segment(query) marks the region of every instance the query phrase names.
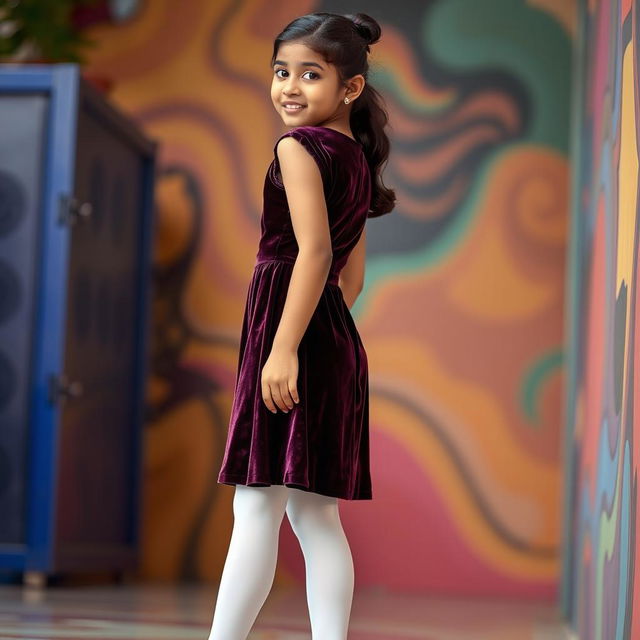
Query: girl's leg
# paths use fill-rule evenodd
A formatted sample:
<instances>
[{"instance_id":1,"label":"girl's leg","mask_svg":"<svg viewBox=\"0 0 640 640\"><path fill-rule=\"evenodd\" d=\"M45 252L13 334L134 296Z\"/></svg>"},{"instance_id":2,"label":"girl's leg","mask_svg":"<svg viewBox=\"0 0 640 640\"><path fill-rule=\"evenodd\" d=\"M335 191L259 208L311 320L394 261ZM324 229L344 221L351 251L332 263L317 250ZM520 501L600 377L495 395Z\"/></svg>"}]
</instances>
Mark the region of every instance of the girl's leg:
<instances>
[{"instance_id":1,"label":"girl's leg","mask_svg":"<svg viewBox=\"0 0 640 640\"><path fill-rule=\"evenodd\" d=\"M311 623L313 640L346 640L354 588L354 568L350 548L340 520L337 499L291 487L286 512L293 530L299 541L305 558L307 598Z\"/></svg>"},{"instance_id":2,"label":"girl's leg","mask_svg":"<svg viewBox=\"0 0 640 640\"><path fill-rule=\"evenodd\" d=\"M263 487L239 485L235 489L233 504L234 523L229 547L219 587L209 640L246 640L253 624L271 589L275 574L280 526L284 516L288 490L287 486L275 485Z\"/></svg>"}]
</instances>

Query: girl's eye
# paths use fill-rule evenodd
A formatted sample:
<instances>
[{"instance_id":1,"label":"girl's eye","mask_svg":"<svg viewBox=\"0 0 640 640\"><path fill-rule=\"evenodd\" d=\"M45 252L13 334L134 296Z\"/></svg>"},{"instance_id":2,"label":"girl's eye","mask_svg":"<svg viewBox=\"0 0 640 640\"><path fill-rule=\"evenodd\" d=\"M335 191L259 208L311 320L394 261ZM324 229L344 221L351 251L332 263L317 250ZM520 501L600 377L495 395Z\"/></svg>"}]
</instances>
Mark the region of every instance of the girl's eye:
<instances>
[{"instance_id":1,"label":"girl's eye","mask_svg":"<svg viewBox=\"0 0 640 640\"><path fill-rule=\"evenodd\" d=\"M278 74L282 71L286 72L286 69L279 68L281 69L275 69L275 75L281 78L284 76ZM320 76L316 73L312 71L308 71L302 75L311 74L316 77L315 78L311 78L312 80Z\"/></svg>"}]
</instances>

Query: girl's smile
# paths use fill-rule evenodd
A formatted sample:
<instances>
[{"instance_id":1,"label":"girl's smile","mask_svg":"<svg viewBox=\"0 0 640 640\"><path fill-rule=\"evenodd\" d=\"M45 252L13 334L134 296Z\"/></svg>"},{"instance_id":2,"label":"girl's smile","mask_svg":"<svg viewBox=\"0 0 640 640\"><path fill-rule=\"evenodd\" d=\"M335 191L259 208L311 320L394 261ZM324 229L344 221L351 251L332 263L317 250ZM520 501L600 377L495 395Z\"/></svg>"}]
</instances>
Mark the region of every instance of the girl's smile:
<instances>
[{"instance_id":1,"label":"girl's smile","mask_svg":"<svg viewBox=\"0 0 640 640\"><path fill-rule=\"evenodd\" d=\"M293 113L301 111L304 107L305 106L301 104L288 101L283 103L283 108L284 106L285 111Z\"/></svg>"}]
</instances>

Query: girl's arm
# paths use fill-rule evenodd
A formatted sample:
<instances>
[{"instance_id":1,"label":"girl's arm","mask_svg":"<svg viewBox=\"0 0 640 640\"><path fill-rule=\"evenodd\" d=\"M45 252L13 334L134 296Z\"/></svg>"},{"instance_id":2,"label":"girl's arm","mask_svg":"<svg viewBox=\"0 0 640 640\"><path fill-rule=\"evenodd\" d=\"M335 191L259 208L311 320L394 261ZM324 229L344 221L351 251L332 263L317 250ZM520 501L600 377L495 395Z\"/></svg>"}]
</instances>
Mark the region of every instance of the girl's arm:
<instances>
[{"instance_id":1,"label":"girl's arm","mask_svg":"<svg viewBox=\"0 0 640 640\"><path fill-rule=\"evenodd\" d=\"M357 243L353 248L348 258L347 262L342 269L339 276L339 285L342 291L345 302L349 308L351 308L361 291L364 285L366 246L366 224Z\"/></svg>"},{"instance_id":2,"label":"girl's arm","mask_svg":"<svg viewBox=\"0 0 640 640\"><path fill-rule=\"evenodd\" d=\"M324 194L322 177L317 163L302 144L292 137L284 137L278 144L276 149L293 227L299 251L292 271L286 299L278 328L274 337L273 348L296 352L303 335L316 308L328 277L332 261L332 248L327 209Z\"/></svg>"}]
</instances>

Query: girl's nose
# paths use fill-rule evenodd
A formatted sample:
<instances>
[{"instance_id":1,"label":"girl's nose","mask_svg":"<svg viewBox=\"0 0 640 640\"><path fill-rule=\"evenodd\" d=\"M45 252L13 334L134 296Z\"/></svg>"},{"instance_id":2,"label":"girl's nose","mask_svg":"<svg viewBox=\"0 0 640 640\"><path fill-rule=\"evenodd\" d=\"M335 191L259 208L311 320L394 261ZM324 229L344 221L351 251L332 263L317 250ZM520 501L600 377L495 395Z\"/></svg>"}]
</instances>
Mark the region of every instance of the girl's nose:
<instances>
[{"instance_id":1,"label":"girl's nose","mask_svg":"<svg viewBox=\"0 0 640 640\"><path fill-rule=\"evenodd\" d=\"M284 92L285 93L291 93L292 91L297 93L297 83L295 79L296 78L292 78L287 82L285 83Z\"/></svg>"}]
</instances>

